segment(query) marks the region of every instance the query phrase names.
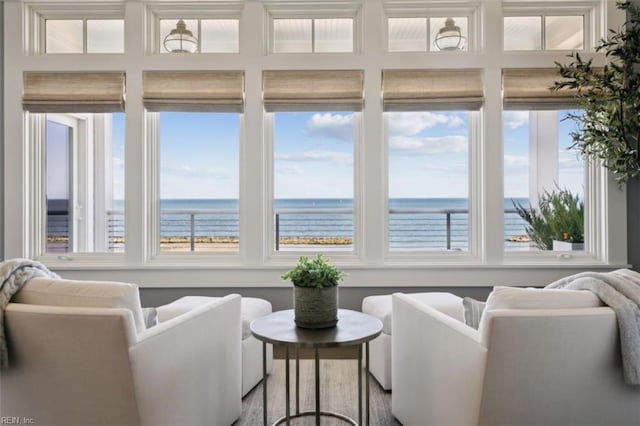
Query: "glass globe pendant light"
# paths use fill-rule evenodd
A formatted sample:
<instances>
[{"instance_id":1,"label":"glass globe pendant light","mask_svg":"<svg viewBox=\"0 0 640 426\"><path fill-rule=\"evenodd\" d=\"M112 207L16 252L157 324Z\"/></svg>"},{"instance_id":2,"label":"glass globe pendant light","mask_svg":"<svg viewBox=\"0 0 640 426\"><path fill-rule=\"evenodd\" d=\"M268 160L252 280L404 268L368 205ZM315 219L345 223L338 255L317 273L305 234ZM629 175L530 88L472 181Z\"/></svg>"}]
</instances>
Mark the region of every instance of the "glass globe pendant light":
<instances>
[{"instance_id":1,"label":"glass globe pendant light","mask_svg":"<svg viewBox=\"0 0 640 426\"><path fill-rule=\"evenodd\" d=\"M193 53L197 51L198 45L198 39L193 35L192 31L188 30L184 21L181 19L176 23L176 28L172 29L168 35L165 38L163 43L166 50L172 53Z\"/></svg>"},{"instance_id":2,"label":"glass globe pendant light","mask_svg":"<svg viewBox=\"0 0 640 426\"><path fill-rule=\"evenodd\" d=\"M438 32L435 38L434 44L440 51L447 50L449 51L454 50L463 50L466 39L461 33L459 26L455 25L455 21L450 17L446 19L445 24Z\"/></svg>"}]
</instances>

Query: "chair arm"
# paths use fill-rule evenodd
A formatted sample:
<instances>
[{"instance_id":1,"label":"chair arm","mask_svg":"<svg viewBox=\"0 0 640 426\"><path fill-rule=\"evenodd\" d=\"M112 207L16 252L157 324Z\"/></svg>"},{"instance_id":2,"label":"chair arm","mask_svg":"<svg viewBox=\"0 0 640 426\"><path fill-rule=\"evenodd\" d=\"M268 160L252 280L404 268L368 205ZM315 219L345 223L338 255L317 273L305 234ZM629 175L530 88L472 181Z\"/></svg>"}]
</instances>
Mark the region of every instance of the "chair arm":
<instances>
[{"instance_id":1,"label":"chair arm","mask_svg":"<svg viewBox=\"0 0 640 426\"><path fill-rule=\"evenodd\" d=\"M480 344L480 337L477 331L443 313L404 294L396 293L393 297L392 348L392 412L406 426L426 424L449 425L471 425L477 422L480 406L487 349Z\"/></svg>"},{"instance_id":2,"label":"chair arm","mask_svg":"<svg viewBox=\"0 0 640 426\"><path fill-rule=\"evenodd\" d=\"M240 295L230 295L196 308L184 314L162 323L140 334L136 343L129 348L140 415L142 425L209 424L227 425L233 423L241 414L241 336Z\"/></svg>"}]
</instances>

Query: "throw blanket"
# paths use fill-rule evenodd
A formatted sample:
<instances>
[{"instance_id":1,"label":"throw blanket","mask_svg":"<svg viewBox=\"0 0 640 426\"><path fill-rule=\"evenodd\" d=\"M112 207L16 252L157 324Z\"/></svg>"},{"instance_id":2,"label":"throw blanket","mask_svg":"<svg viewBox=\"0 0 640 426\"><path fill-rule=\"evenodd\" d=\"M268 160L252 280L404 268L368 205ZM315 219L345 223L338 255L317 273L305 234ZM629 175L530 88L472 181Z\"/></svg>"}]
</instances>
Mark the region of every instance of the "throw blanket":
<instances>
[{"instance_id":1,"label":"throw blanket","mask_svg":"<svg viewBox=\"0 0 640 426\"><path fill-rule=\"evenodd\" d=\"M627 384L634 385L640 385L640 273L625 269L621 269L607 273L586 272L567 277L550 284L546 288L582 290L588 290L593 292L607 305L615 311L617 319L621 342L621 349L624 379Z\"/></svg>"},{"instance_id":2,"label":"throw blanket","mask_svg":"<svg viewBox=\"0 0 640 426\"><path fill-rule=\"evenodd\" d=\"M4 326L4 310L11 299L22 287L26 282L35 277L59 278L58 275L48 270L44 265L39 262L26 259L13 259L0 263L0 278L1 282L0 289L0 367L5 370L8 366L8 352Z\"/></svg>"}]
</instances>

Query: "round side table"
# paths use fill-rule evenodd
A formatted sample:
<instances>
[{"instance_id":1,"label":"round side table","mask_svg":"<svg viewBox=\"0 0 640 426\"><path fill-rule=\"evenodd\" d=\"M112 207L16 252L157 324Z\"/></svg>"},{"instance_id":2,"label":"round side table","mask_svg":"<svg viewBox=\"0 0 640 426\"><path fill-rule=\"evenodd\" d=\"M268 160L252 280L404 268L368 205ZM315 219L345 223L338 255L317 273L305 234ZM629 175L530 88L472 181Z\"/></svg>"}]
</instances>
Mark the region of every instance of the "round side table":
<instances>
[{"instance_id":1,"label":"round side table","mask_svg":"<svg viewBox=\"0 0 640 426\"><path fill-rule=\"evenodd\" d=\"M316 420L316 425L320 425L320 417L325 416L339 418L353 425L369 424L370 420L369 363L369 342L380 334L382 330L382 322L376 318L353 310L339 309L338 314L338 322L335 327L323 329L306 329L297 327L294 322L294 310L278 311L253 321L250 326L252 334L263 343L263 424L267 426L267 395L266 344L280 345L285 347L285 404L285 415L274 421L273 426L285 423L289 424L291 418L315 416ZM353 346L359 345L358 362L358 422L348 416L338 413L320 410L320 375L319 348ZM299 348L313 348L315 356L315 410L300 412L299 399ZM289 365L290 359L290 348L295 348L296 371L295 376L296 384L295 388L296 414L291 414L289 385L290 381ZM362 357L363 345L365 346L365 403L366 423L363 423L362 364Z\"/></svg>"}]
</instances>

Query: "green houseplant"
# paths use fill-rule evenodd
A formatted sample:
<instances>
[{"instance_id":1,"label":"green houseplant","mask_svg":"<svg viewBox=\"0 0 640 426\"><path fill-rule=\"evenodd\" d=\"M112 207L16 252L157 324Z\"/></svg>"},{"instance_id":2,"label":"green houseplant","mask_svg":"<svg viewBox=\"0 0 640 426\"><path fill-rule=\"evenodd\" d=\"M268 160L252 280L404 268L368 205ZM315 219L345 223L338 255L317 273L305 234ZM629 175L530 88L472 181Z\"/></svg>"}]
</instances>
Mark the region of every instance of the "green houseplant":
<instances>
[{"instance_id":1,"label":"green houseplant","mask_svg":"<svg viewBox=\"0 0 640 426\"><path fill-rule=\"evenodd\" d=\"M618 2L618 8L627 12L627 20L621 30L609 30L608 39L602 39L596 48L596 52L604 52L608 63L601 68L592 66L592 59L585 60L577 53L570 54L571 62L567 64L556 63L563 80L555 83L553 90L569 89L577 91L577 101L582 112L569 114L565 117L578 123L578 129L571 133L573 143L572 148L578 149L585 158L600 160L606 168L615 173L617 182L621 184L640 175L640 73L637 68L640 63L640 6L629 2Z\"/></svg>"},{"instance_id":2,"label":"green houseplant","mask_svg":"<svg viewBox=\"0 0 640 426\"><path fill-rule=\"evenodd\" d=\"M514 207L521 218L527 222L526 231L527 235L534 243L536 247L542 250L554 250L554 241L562 241L575 244L584 243L584 202L576 195L565 189L550 192L546 191L540 198L537 209L532 207L525 207L512 200Z\"/></svg>"},{"instance_id":3,"label":"green houseplant","mask_svg":"<svg viewBox=\"0 0 640 426\"><path fill-rule=\"evenodd\" d=\"M338 284L344 279L344 273L329 262L325 256L318 254L313 260L305 256L300 257L297 265L283 275L281 279L292 281L294 288L294 312L296 325L305 328L326 328L335 326L338 320L337 316L338 308Z\"/></svg>"}]
</instances>

